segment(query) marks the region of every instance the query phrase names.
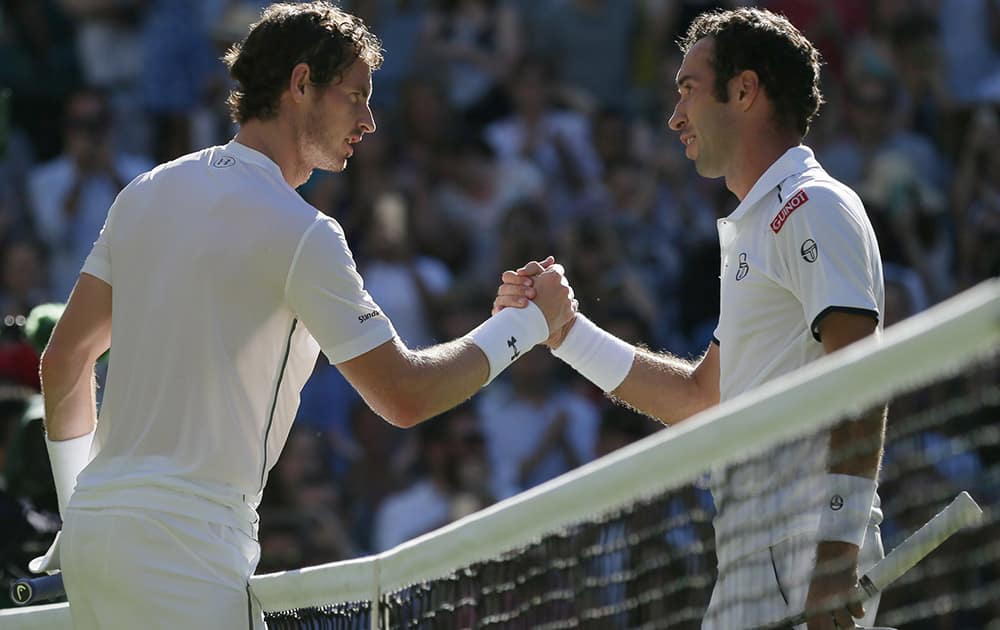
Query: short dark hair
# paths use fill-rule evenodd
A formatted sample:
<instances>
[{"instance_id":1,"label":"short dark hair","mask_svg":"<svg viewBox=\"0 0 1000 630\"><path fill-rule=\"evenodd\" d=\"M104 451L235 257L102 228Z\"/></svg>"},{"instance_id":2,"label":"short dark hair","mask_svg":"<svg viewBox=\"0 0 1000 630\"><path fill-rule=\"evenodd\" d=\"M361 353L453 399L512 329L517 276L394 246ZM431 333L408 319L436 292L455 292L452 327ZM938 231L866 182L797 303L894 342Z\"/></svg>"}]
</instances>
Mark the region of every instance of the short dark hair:
<instances>
[{"instance_id":1,"label":"short dark hair","mask_svg":"<svg viewBox=\"0 0 1000 630\"><path fill-rule=\"evenodd\" d=\"M312 84L325 85L340 80L343 73L359 58L376 71L382 64L381 42L368 30L362 20L323 0L303 3L275 3L265 9L244 40L230 48L223 59L237 84L227 99L233 121L241 125L251 119L269 120L277 115L280 96L287 87L291 70L299 63L308 63Z\"/></svg>"},{"instance_id":2,"label":"short dark hair","mask_svg":"<svg viewBox=\"0 0 1000 630\"><path fill-rule=\"evenodd\" d=\"M730 79L745 70L754 71L774 105L778 124L795 130L804 137L824 100L819 86L821 58L818 51L807 38L783 16L766 10L753 8L740 8L735 10L707 12L697 16L678 44L685 55L701 39L711 37L714 41L714 52L711 64L715 74L715 97L722 102L728 101L727 85Z\"/></svg>"}]
</instances>

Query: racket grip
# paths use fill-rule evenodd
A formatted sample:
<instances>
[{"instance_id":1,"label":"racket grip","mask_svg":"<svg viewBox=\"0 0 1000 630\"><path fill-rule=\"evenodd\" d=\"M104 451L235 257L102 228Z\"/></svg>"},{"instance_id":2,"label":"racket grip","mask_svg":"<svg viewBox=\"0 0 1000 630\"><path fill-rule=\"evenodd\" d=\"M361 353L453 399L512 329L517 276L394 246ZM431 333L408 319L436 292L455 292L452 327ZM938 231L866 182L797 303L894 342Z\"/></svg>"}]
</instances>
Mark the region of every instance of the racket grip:
<instances>
[{"instance_id":1,"label":"racket grip","mask_svg":"<svg viewBox=\"0 0 1000 630\"><path fill-rule=\"evenodd\" d=\"M62 573L55 574L33 578L21 578L12 583L10 587L10 597L16 606L23 606L37 604L59 598L65 595Z\"/></svg>"}]
</instances>

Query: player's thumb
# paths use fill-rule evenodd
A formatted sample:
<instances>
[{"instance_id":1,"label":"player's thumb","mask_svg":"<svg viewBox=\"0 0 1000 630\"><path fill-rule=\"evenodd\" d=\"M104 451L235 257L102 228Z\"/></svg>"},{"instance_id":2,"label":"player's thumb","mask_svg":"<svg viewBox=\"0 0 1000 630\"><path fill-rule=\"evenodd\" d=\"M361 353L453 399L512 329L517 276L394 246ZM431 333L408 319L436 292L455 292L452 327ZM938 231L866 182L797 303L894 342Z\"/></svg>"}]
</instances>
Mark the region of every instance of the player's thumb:
<instances>
[{"instance_id":1,"label":"player's thumb","mask_svg":"<svg viewBox=\"0 0 1000 630\"><path fill-rule=\"evenodd\" d=\"M848 609L853 618L862 618L865 614L865 610L861 602L852 602L848 604Z\"/></svg>"},{"instance_id":2,"label":"player's thumb","mask_svg":"<svg viewBox=\"0 0 1000 630\"><path fill-rule=\"evenodd\" d=\"M537 261L533 261L518 269L517 272L520 275L524 275L531 276L540 274L552 265L555 261L554 257L550 255L540 262Z\"/></svg>"}]
</instances>

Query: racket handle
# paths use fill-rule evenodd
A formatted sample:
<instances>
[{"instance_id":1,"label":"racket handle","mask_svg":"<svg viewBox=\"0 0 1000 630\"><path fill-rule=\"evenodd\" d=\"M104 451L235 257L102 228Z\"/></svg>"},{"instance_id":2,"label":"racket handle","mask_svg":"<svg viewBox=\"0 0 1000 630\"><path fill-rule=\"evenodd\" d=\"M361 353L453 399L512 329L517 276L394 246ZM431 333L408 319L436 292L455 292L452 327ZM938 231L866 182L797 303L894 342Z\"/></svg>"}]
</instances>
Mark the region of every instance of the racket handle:
<instances>
[{"instance_id":1,"label":"racket handle","mask_svg":"<svg viewBox=\"0 0 1000 630\"><path fill-rule=\"evenodd\" d=\"M21 578L12 583L10 587L10 597L16 606L25 606L44 602L59 598L65 595L62 573L55 574L33 578Z\"/></svg>"}]
</instances>

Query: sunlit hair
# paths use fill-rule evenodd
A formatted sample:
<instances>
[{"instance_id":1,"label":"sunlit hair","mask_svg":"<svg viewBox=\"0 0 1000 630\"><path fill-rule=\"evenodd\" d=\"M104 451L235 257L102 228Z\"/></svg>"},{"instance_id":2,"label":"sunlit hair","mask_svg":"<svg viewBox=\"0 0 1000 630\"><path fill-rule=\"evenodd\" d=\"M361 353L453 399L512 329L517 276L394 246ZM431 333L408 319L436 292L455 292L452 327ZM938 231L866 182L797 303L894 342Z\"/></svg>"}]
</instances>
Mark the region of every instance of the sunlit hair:
<instances>
[{"instance_id":1,"label":"sunlit hair","mask_svg":"<svg viewBox=\"0 0 1000 630\"><path fill-rule=\"evenodd\" d=\"M774 106L778 124L783 128L794 130L804 137L824 100L819 86L821 58L819 53L809 40L784 17L770 11L753 8L740 8L734 10L703 13L696 18L678 44L685 55L699 40L710 37L714 41L714 51L711 63L715 76L714 90L717 100L728 102L727 84L736 74L747 70L754 71Z\"/></svg>"},{"instance_id":2,"label":"sunlit hair","mask_svg":"<svg viewBox=\"0 0 1000 630\"><path fill-rule=\"evenodd\" d=\"M237 84L227 99L233 121L241 125L252 119L266 120L277 116L280 96L288 86L292 69L301 62L309 66L311 83L327 85L341 80L343 74L359 57L374 71L381 66L383 60L380 40L367 29L363 21L325 1L302 3L279 3L268 6L243 41L232 46L223 59Z\"/></svg>"}]
</instances>

